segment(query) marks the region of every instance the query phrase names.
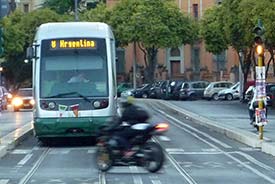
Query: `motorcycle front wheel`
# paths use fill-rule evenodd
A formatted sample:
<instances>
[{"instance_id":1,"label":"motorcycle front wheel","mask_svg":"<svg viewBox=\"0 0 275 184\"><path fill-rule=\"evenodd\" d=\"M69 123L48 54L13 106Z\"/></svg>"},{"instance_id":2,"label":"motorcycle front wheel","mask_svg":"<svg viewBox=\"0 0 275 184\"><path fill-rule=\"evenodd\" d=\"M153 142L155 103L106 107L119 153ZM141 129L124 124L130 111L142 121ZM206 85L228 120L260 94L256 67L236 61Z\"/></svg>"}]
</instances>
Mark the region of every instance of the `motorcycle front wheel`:
<instances>
[{"instance_id":1,"label":"motorcycle front wheel","mask_svg":"<svg viewBox=\"0 0 275 184\"><path fill-rule=\"evenodd\" d=\"M103 172L108 171L112 166L113 162L112 158L111 153L107 147L103 146L99 146L96 152L96 162L98 169L102 171Z\"/></svg>"},{"instance_id":2,"label":"motorcycle front wheel","mask_svg":"<svg viewBox=\"0 0 275 184\"><path fill-rule=\"evenodd\" d=\"M144 155L144 167L149 171L154 173L161 169L162 166L164 162L164 154L161 146L158 144L154 142L150 142L146 143L143 149Z\"/></svg>"}]
</instances>

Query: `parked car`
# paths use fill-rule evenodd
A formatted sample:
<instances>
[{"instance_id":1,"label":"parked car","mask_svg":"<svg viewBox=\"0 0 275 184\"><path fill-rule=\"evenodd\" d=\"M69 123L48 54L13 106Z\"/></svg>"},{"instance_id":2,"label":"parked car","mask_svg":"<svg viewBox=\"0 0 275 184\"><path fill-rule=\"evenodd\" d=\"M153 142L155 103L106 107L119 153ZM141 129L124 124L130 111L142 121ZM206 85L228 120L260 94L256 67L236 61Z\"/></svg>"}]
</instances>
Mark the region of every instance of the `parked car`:
<instances>
[{"instance_id":1,"label":"parked car","mask_svg":"<svg viewBox=\"0 0 275 184\"><path fill-rule=\"evenodd\" d=\"M160 88L161 89L160 92L161 99L168 100L168 99L172 99L173 97L173 93L176 88L181 81L179 80L167 80L163 82Z\"/></svg>"},{"instance_id":2,"label":"parked car","mask_svg":"<svg viewBox=\"0 0 275 184\"><path fill-rule=\"evenodd\" d=\"M149 97L149 93L152 86L152 84L144 84L144 85L140 87L133 91L133 96L136 98L147 98Z\"/></svg>"},{"instance_id":3,"label":"parked car","mask_svg":"<svg viewBox=\"0 0 275 184\"><path fill-rule=\"evenodd\" d=\"M127 98L129 96L134 96L133 92L136 90L132 88L130 89L128 89L122 92L121 93L121 97Z\"/></svg>"},{"instance_id":4,"label":"parked car","mask_svg":"<svg viewBox=\"0 0 275 184\"><path fill-rule=\"evenodd\" d=\"M226 81L219 81L217 82L212 82L205 88L204 93L204 98L208 99L209 100L213 99L215 100L219 100L218 93L220 91L224 89L230 88L233 84L232 82Z\"/></svg>"},{"instance_id":5,"label":"parked car","mask_svg":"<svg viewBox=\"0 0 275 184\"><path fill-rule=\"evenodd\" d=\"M14 112L19 111L21 109L32 109L34 105L33 92L32 88L20 88L15 95L12 101L13 109L14 107Z\"/></svg>"},{"instance_id":6,"label":"parked car","mask_svg":"<svg viewBox=\"0 0 275 184\"><path fill-rule=\"evenodd\" d=\"M176 85L172 92L172 94L171 99L178 100L180 99L180 90L182 86L182 84L185 82L180 80L176 82Z\"/></svg>"},{"instance_id":7,"label":"parked car","mask_svg":"<svg viewBox=\"0 0 275 184\"><path fill-rule=\"evenodd\" d=\"M267 83L266 86L266 96L268 97L267 100L267 105L270 106L275 106L275 83Z\"/></svg>"},{"instance_id":8,"label":"parked car","mask_svg":"<svg viewBox=\"0 0 275 184\"><path fill-rule=\"evenodd\" d=\"M184 82L181 86L179 95L179 99L184 100L189 99L194 100L200 98L201 98L205 95L203 95L205 89L209 84L209 82L207 81L194 81L190 82Z\"/></svg>"},{"instance_id":9,"label":"parked car","mask_svg":"<svg viewBox=\"0 0 275 184\"><path fill-rule=\"evenodd\" d=\"M128 89L131 89L132 88L132 84L130 83L120 83L119 85L118 83L117 90L117 96L120 97L122 92Z\"/></svg>"},{"instance_id":10,"label":"parked car","mask_svg":"<svg viewBox=\"0 0 275 184\"><path fill-rule=\"evenodd\" d=\"M153 83L149 91L149 98L159 98L157 99L161 98L161 85L165 82L163 81L157 81Z\"/></svg>"},{"instance_id":11,"label":"parked car","mask_svg":"<svg viewBox=\"0 0 275 184\"><path fill-rule=\"evenodd\" d=\"M240 83L238 82L232 86L228 89L224 89L218 92L218 96L220 100L227 100L231 101L232 100L239 99L240 97Z\"/></svg>"}]
</instances>

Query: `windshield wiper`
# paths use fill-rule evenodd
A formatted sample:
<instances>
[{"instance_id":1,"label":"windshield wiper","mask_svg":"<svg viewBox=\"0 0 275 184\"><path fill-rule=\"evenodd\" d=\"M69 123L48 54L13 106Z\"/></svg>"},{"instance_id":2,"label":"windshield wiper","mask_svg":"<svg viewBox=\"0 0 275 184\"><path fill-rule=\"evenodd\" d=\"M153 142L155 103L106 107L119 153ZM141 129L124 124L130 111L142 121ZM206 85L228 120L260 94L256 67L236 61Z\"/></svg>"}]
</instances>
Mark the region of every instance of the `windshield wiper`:
<instances>
[{"instance_id":1,"label":"windshield wiper","mask_svg":"<svg viewBox=\"0 0 275 184\"><path fill-rule=\"evenodd\" d=\"M66 93L60 93L56 95L45 97L48 98L55 98L64 97L70 95L77 95L77 97L80 97L86 101L91 103L92 101L85 96L77 92L70 92Z\"/></svg>"},{"instance_id":2,"label":"windshield wiper","mask_svg":"<svg viewBox=\"0 0 275 184\"><path fill-rule=\"evenodd\" d=\"M47 98L55 98L64 97L69 95L73 95L77 93L75 92L70 92L68 93L60 93L55 95L44 97Z\"/></svg>"}]
</instances>

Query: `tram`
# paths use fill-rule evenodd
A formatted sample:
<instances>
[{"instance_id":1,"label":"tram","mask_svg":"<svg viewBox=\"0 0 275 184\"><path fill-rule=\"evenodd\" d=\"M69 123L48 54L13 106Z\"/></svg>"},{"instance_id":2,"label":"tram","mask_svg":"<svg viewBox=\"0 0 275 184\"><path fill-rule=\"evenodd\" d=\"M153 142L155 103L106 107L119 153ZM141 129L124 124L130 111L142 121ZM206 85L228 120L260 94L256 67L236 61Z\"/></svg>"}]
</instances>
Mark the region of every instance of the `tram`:
<instances>
[{"instance_id":1,"label":"tram","mask_svg":"<svg viewBox=\"0 0 275 184\"><path fill-rule=\"evenodd\" d=\"M104 23L94 22L62 22L58 23L50 23L42 24L37 30L33 44L27 51L27 57L32 59L33 65L33 87L35 104L33 114L34 119L33 121L34 133L37 138L43 142L49 141L49 138L66 137L71 137L94 136L99 126L109 121L116 115L117 111L116 80L116 65L115 61L116 55L115 40L110 26Z\"/></svg>"}]
</instances>

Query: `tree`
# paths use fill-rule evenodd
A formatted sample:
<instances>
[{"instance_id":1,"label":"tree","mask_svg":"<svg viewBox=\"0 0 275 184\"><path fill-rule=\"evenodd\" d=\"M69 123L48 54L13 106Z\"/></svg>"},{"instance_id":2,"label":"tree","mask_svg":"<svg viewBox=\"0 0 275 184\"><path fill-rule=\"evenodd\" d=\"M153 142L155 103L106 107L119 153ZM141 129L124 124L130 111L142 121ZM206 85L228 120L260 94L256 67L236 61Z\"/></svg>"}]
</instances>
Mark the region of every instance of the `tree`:
<instances>
[{"instance_id":1,"label":"tree","mask_svg":"<svg viewBox=\"0 0 275 184\"><path fill-rule=\"evenodd\" d=\"M92 9L88 11L86 11L82 14L80 16L80 20L94 22L103 22L107 23L110 22L111 10L107 8L106 4L102 3L99 3L96 8Z\"/></svg>"},{"instance_id":2,"label":"tree","mask_svg":"<svg viewBox=\"0 0 275 184\"><path fill-rule=\"evenodd\" d=\"M37 27L43 23L50 22L54 22L63 20L63 17L52 11L48 9L40 9L27 14L25 14L19 11L16 11L7 17L4 18L2 23L5 30L4 34L5 40L5 51L4 55L5 59L4 67L6 68L6 78L10 79L10 82L14 84L19 87L22 82L27 81L31 81L32 75L32 64L30 63L26 64L23 62L25 58L25 51L28 46L33 42L35 32Z\"/></svg>"},{"instance_id":3,"label":"tree","mask_svg":"<svg viewBox=\"0 0 275 184\"><path fill-rule=\"evenodd\" d=\"M129 43L136 42L144 54L145 68L145 82L151 82L154 78L154 72L156 67L157 61L156 57L159 49L162 48L173 47L177 47L183 44L192 43L196 38L197 33L196 24L189 17L180 12L180 11L175 4L169 1L157 0L152 1L142 0L123 0L115 6L110 17L110 23L114 29L114 31L116 38L122 46L128 45Z\"/></svg>"},{"instance_id":4,"label":"tree","mask_svg":"<svg viewBox=\"0 0 275 184\"><path fill-rule=\"evenodd\" d=\"M224 27L222 19L222 15L221 8L220 6L216 6L214 7L206 10L202 19L201 18L200 27L200 34L206 43L206 50L214 54L219 54L225 50L229 47L229 43L226 39Z\"/></svg>"},{"instance_id":5,"label":"tree","mask_svg":"<svg viewBox=\"0 0 275 184\"><path fill-rule=\"evenodd\" d=\"M46 0L43 5L44 8L48 8L58 13L59 14L63 14L61 15L71 12L73 12L74 8L74 0ZM78 4L80 1L81 0L78 0Z\"/></svg>"},{"instance_id":6,"label":"tree","mask_svg":"<svg viewBox=\"0 0 275 184\"><path fill-rule=\"evenodd\" d=\"M250 6L243 6L240 4L244 1L236 0L224 0L221 5L215 6L212 10L208 10L205 17L202 21L202 33L203 37L206 41L206 47L208 51L215 53L231 46L236 52L239 57L239 61L244 77L244 82L243 86L245 86L252 62L253 48L252 29L248 30L247 22L250 17L242 15L243 10L245 9L249 10ZM244 90L243 93L244 96Z\"/></svg>"}]
</instances>

